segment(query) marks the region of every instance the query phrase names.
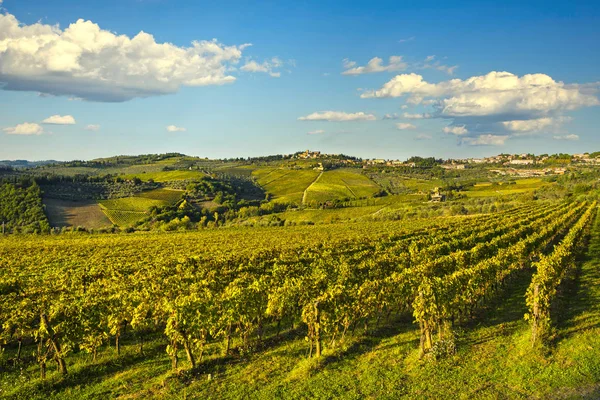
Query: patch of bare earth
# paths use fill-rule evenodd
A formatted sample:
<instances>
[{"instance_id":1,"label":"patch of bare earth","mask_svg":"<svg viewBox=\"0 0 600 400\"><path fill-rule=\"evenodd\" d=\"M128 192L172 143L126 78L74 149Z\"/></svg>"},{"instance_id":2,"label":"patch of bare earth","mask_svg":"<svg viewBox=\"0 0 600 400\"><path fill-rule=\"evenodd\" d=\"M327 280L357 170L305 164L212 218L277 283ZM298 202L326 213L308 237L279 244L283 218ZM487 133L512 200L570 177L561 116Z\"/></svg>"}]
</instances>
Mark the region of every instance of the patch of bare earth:
<instances>
[{"instance_id":1,"label":"patch of bare earth","mask_svg":"<svg viewBox=\"0 0 600 400\"><path fill-rule=\"evenodd\" d=\"M113 226L100 207L96 201L90 200L83 200L73 201L44 198L43 202L46 208L46 212L51 226L56 227L74 226L75 227L79 226L90 229L96 229Z\"/></svg>"}]
</instances>

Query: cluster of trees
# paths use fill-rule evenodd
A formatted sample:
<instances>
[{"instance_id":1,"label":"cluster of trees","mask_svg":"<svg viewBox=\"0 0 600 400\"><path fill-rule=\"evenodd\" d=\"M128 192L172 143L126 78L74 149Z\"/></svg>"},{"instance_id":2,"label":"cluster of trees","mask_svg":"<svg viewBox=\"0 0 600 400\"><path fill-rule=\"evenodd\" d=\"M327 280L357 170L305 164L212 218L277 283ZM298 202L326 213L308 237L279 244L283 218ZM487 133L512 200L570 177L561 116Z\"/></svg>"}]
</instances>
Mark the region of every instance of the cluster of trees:
<instances>
[{"instance_id":1,"label":"cluster of trees","mask_svg":"<svg viewBox=\"0 0 600 400\"><path fill-rule=\"evenodd\" d=\"M180 153L166 153L162 154L149 154L133 156L128 156L124 155L87 161L77 160L56 164L62 167L85 167L96 168L117 167L127 165L135 165L152 164L163 160L172 158L185 157L185 155Z\"/></svg>"},{"instance_id":2,"label":"cluster of trees","mask_svg":"<svg viewBox=\"0 0 600 400\"><path fill-rule=\"evenodd\" d=\"M292 206L288 204L268 202L265 198L264 193L253 180L247 177L240 177L223 174L214 174L210 176L205 176L198 180L188 181L181 181L172 185L178 188L186 188L182 200L172 205L150 208L148 217L137 224L136 229L182 230L217 227L239 219L245 219L284 211Z\"/></svg>"},{"instance_id":3,"label":"cluster of trees","mask_svg":"<svg viewBox=\"0 0 600 400\"><path fill-rule=\"evenodd\" d=\"M158 188L161 186L153 182L143 182L137 178L130 180L124 180L118 177L100 180L95 178L89 181L85 180L75 181L66 180L59 182L49 184L39 182L46 197L67 200L75 200L89 199L98 200L131 197L144 191Z\"/></svg>"},{"instance_id":4,"label":"cluster of trees","mask_svg":"<svg viewBox=\"0 0 600 400\"><path fill-rule=\"evenodd\" d=\"M42 194L40 187L33 181L20 184L6 183L0 184L0 232L7 233L38 233L50 231L50 226L44 211L41 194Z\"/></svg>"}]
</instances>

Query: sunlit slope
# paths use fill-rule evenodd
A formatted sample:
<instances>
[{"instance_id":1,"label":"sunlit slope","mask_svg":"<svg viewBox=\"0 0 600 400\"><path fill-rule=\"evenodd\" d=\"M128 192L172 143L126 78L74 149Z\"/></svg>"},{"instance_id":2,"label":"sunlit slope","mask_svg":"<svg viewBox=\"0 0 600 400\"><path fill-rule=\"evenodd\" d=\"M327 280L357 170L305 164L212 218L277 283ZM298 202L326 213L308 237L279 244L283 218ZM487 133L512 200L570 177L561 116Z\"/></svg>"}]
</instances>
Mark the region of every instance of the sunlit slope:
<instances>
[{"instance_id":1,"label":"sunlit slope","mask_svg":"<svg viewBox=\"0 0 600 400\"><path fill-rule=\"evenodd\" d=\"M361 174L359 170L345 169L335 169L337 170L325 171L312 185L308 187L306 195L304 199L305 203L309 203L313 201L321 203L327 201L339 199L354 199L367 197L371 197L376 193L380 191L379 187L367 177Z\"/></svg>"},{"instance_id":2,"label":"sunlit slope","mask_svg":"<svg viewBox=\"0 0 600 400\"><path fill-rule=\"evenodd\" d=\"M344 199L354 199L366 197L371 197L381 190L379 186L362 174L360 170L344 169L338 169L326 171L312 170L314 169L297 170L281 168L260 168L253 171L253 175L265 190L272 195L274 201L310 204L311 201L320 203L328 201Z\"/></svg>"},{"instance_id":3,"label":"sunlit slope","mask_svg":"<svg viewBox=\"0 0 600 400\"><path fill-rule=\"evenodd\" d=\"M315 180L320 175L320 171L310 169L298 170L279 168L260 168L253 171L253 176L257 178L258 183L272 196L274 201L281 202L287 202L300 204L305 191Z\"/></svg>"}]
</instances>

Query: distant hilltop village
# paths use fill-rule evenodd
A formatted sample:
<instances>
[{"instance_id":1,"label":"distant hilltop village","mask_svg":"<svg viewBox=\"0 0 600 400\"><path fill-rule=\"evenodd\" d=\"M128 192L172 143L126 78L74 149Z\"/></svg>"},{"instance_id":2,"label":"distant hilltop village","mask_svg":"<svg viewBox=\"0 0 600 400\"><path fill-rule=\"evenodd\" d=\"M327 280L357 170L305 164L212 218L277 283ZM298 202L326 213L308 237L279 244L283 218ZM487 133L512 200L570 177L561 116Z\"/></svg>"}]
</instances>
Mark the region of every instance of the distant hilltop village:
<instances>
[{"instance_id":1,"label":"distant hilltop village","mask_svg":"<svg viewBox=\"0 0 600 400\"><path fill-rule=\"evenodd\" d=\"M290 161L289 167L299 169L312 168L321 171L345 167L369 169L404 168L417 169L434 169L445 170L449 172L470 169L482 169L501 175L510 175L527 177L536 176L564 174L569 166L591 166L600 165L600 152L573 154L543 154L539 155L529 154L503 154L482 158L446 159L414 156L404 161L397 159L364 159L343 154L329 154L318 151L305 150L294 153L242 158L243 157L211 160L207 157L197 157L189 156L179 153L149 154L133 156L126 155L83 161L76 160L63 162L51 161L0 160L0 173L30 168L43 168L50 165L58 165L68 167L87 167L102 168L113 164L117 165L132 164L149 164L173 157L180 157L185 159L178 168L185 168L190 170L205 168L201 165L196 165L197 162L208 162L267 163L283 161ZM163 170L171 170L173 167L165 166Z\"/></svg>"},{"instance_id":2,"label":"distant hilltop village","mask_svg":"<svg viewBox=\"0 0 600 400\"><path fill-rule=\"evenodd\" d=\"M571 164L594 165L600 165L600 152L575 154L571 155L567 154L542 155L526 154L503 154L482 158L448 159L441 159L417 157L412 157L405 161L388 159L361 159L338 154L326 154L319 151L308 150L282 157L291 159L320 161L336 159L332 167L339 164L360 166L364 168L379 167L429 168L437 167L447 170L462 170L479 166L498 167L489 171L504 175L529 176L536 176L558 174L562 174L567 170L563 167ZM317 169L324 169L323 162L319 162Z\"/></svg>"}]
</instances>

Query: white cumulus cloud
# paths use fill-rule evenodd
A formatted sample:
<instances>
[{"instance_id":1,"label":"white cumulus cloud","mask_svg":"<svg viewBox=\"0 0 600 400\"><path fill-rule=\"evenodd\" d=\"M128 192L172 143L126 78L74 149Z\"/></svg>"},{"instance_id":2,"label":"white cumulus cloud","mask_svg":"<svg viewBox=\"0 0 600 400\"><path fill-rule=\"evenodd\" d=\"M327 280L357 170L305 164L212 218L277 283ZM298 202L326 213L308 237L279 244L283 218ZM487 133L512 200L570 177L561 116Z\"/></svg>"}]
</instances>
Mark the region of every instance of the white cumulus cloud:
<instances>
[{"instance_id":1,"label":"white cumulus cloud","mask_svg":"<svg viewBox=\"0 0 600 400\"><path fill-rule=\"evenodd\" d=\"M502 123L505 128L510 131L519 132L525 132L538 131L546 127L551 126L554 122L553 118L546 117L544 118L535 119L529 120L521 120L503 121Z\"/></svg>"},{"instance_id":2,"label":"white cumulus cloud","mask_svg":"<svg viewBox=\"0 0 600 400\"><path fill-rule=\"evenodd\" d=\"M430 55L425 58L424 62L421 67L423 69L433 69L447 73L449 75L453 75L458 67L457 65L453 66L443 65L440 61L436 60L436 55Z\"/></svg>"},{"instance_id":3,"label":"white cumulus cloud","mask_svg":"<svg viewBox=\"0 0 600 400\"><path fill-rule=\"evenodd\" d=\"M247 62L239 69L246 72L259 73L268 73L272 77L280 77L281 73L275 69L282 67L284 63L282 60L274 56L270 61L264 61L263 63L259 63L253 60Z\"/></svg>"},{"instance_id":4,"label":"white cumulus cloud","mask_svg":"<svg viewBox=\"0 0 600 400\"><path fill-rule=\"evenodd\" d=\"M88 124L84 129L88 131L96 131L100 130L100 125L96 124Z\"/></svg>"},{"instance_id":5,"label":"white cumulus cloud","mask_svg":"<svg viewBox=\"0 0 600 400\"><path fill-rule=\"evenodd\" d=\"M325 133L325 131L323 130L313 130L315 131L310 131L306 133L309 135L317 135Z\"/></svg>"},{"instance_id":6,"label":"white cumulus cloud","mask_svg":"<svg viewBox=\"0 0 600 400\"><path fill-rule=\"evenodd\" d=\"M390 56L387 66L383 64L383 59L376 57L373 58L368 62L366 66L360 66L356 67L356 62L346 59L343 61L343 65L346 70L341 73L344 75L355 75L391 71L398 71L405 70L408 66L408 64L404 62L402 56Z\"/></svg>"},{"instance_id":7,"label":"white cumulus cloud","mask_svg":"<svg viewBox=\"0 0 600 400\"><path fill-rule=\"evenodd\" d=\"M491 72L486 75L472 77L465 80L455 79L438 83L427 83L422 76L414 73L398 75L378 90L365 92L360 96L364 98L379 97L398 97L403 96L434 97L439 99L436 104L440 116L451 117L476 116L484 116L508 114L539 118L555 111L573 110L581 107L598 105L600 102L595 95L584 92L578 85L569 85L555 81L546 74L532 74L519 77L508 72Z\"/></svg>"},{"instance_id":8,"label":"white cumulus cloud","mask_svg":"<svg viewBox=\"0 0 600 400\"><path fill-rule=\"evenodd\" d=\"M402 114L402 117L408 119L427 119L432 117L431 114L427 113L408 113L406 112Z\"/></svg>"},{"instance_id":9,"label":"white cumulus cloud","mask_svg":"<svg viewBox=\"0 0 600 400\"><path fill-rule=\"evenodd\" d=\"M76 122L73 116L69 115L62 116L58 115L53 115L43 120L42 123L46 124L63 125L71 125L76 124Z\"/></svg>"},{"instance_id":10,"label":"white cumulus cloud","mask_svg":"<svg viewBox=\"0 0 600 400\"><path fill-rule=\"evenodd\" d=\"M466 137L461 139L461 143L473 146L500 146L504 145L506 141L509 137L508 135L501 135L486 134L473 137Z\"/></svg>"},{"instance_id":11,"label":"white cumulus cloud","mask_svg":"<svg viewBox=\"0 0 600 400\"><path fill-rule=\"evenodd\" d=\"M26 123L19 124L13 127L7 127L2 129L6 134L17 135L41 135L44 131L42 126L36 123L30 123L24 122Z\"/></svg>"},{"instance_id":12,"label":"white cumulus cloud","mask_svg":"<svg viewBox=\"0 0 600 400\"><path fill-rule=\"evenodd\" d=\"M170 125L166 127L166 130L169 132L185 132L186 130L186 128L180 127L174 125Z\"/></svg>"},{"instance_id":13,"label":"white cumulus cloud","mask_svg":"<svg viewBox=\"0 0 600 400\"><path fill-rule=\"evenodd\" d=\"M396 125L397 129L402 130L412 130L416 129L416 126L412 124L408 123L397 123Z\"/></svg>"},{"instance_id":14,"label":"white cumulus cloud","mask_svg":"<svg viewBox=\"0 0 600 400\"><path fill-rule=\"evenodd\" d=\"M431 140L433 137L431 135L425 134L418 134L415 138L415 140Z\"/></svg>"},{"instance_id":15,"label":"white cumulus cloud","mask_svg":"<svg viewBox=\"0 0 600 400\"><path fill-rule=\"evenodd\" d=\"M316 112L303 117L299 117L298 120L303 121L327 121L334 122L357 121L371 121L376 120L375 115L362 112L350 113L343 112L339 111L323 111L319 112Z\"/></svg>"},{"instance_id":16,"label":"white cumulus cloud","mask_svg":"<svg viewBox=\"0 0 600 400\"><path fill-rule=\"evenodd\" d=\"M57 25L50 25L39 22L29 25L22 24L12 14L0 14L0 79L4 90L36 91L44 94L73 96L87 100L100 101L126 101L134 98L175 93L183 86L221 85L234 82L236 78L230 74L242 56L242 52L249 44L226 46L215 40L195 41L188 47L182 47L169 43L157 43L152 35L142 31L133 37L118 35L110 31L101 29L96 23L80 19L63 30Z\"/></svg>"},{"instance_id":17,"label":"white cumulus cloud","mask_svg":"<svg viewBox=\"0 0 600 400\"><path fill-rule=\"evenodd\" d=\"M475 76L465 79L452 79L435 83L428 82L420 75L414 73L397 75L377 90L363 92L361 98L388 98L407 97L407 103L431 106L432 111L421 114L404 114L405 118L415 119L422 118L438 118L453 121L444 131L461 136L460 143L475 145L502 145L508 138L536 133L556 133L561 124L571 120L565 113L581 108L600 105L597 95L600 84L566 84L541 73L518 76L508 72L498 72L494 71L485 75ZM427 61L431 62L435 59L428 56ZM456 127L463 127L464 131L459 131Z\"/></svg>"},{"instance_id":18,"label":"white cumulus cloud","mask_svg":"<svg viewBox=\"0 0 600 400\"><path fill-rule=\"evenodd\" d=\"M460 136L460 135L464 135L468 133L468 131L465 126L447 126L443 128L443 132L445 133L449 133Z\"/></svg>"},{"instance_id":19,"label":"white cumulus cloud","mask_svg":"<svg viewBox=\"0 0 600 400\"><path fill-rule=\"evenodd\" d=\"M565 135L560 135L554 136L552 137L556 140L565 140L574 141L579 140L579 136L575 134L569 134Z\"/></svg>"}]
</instances>

